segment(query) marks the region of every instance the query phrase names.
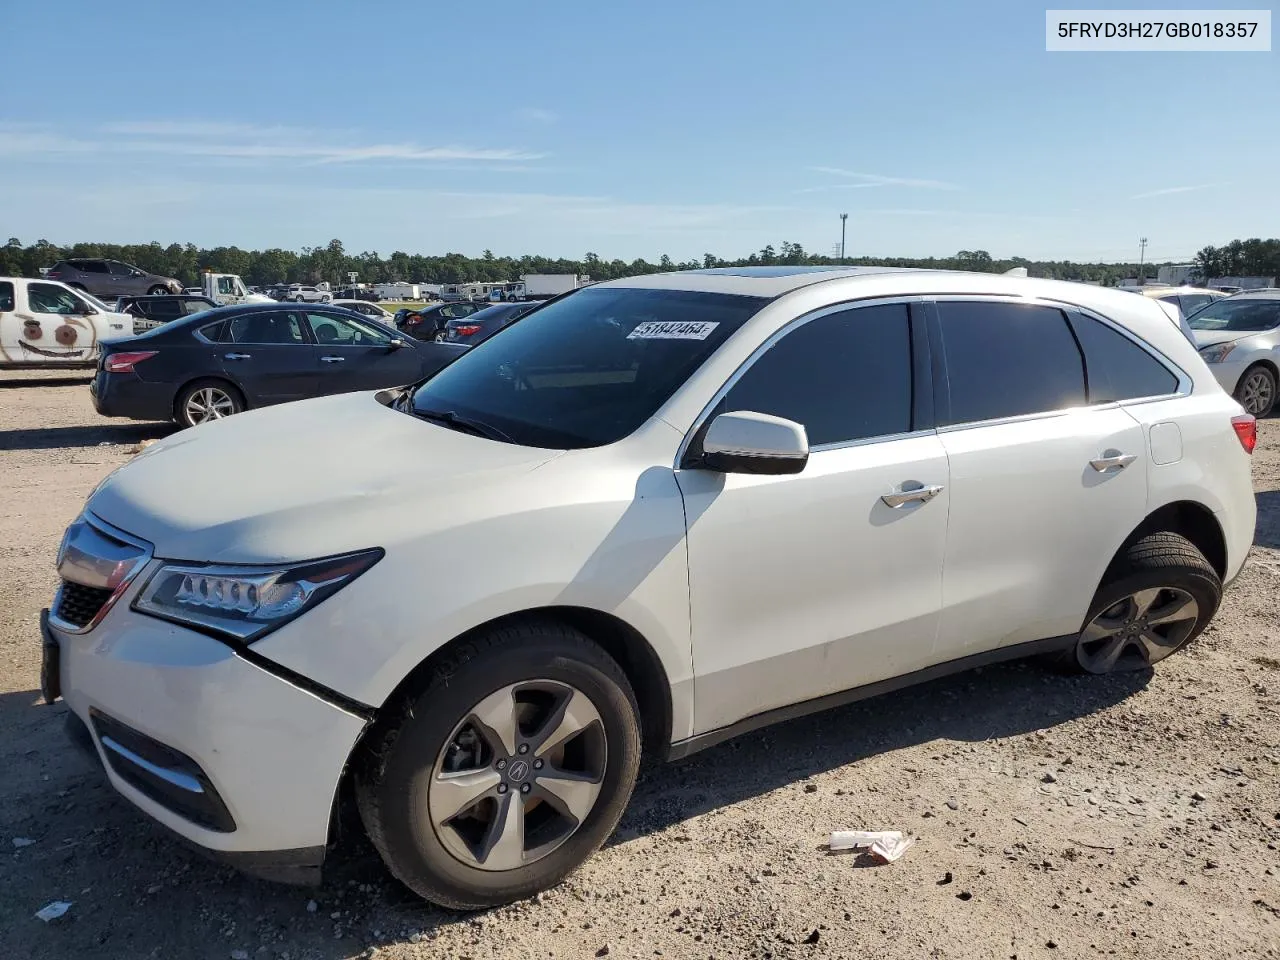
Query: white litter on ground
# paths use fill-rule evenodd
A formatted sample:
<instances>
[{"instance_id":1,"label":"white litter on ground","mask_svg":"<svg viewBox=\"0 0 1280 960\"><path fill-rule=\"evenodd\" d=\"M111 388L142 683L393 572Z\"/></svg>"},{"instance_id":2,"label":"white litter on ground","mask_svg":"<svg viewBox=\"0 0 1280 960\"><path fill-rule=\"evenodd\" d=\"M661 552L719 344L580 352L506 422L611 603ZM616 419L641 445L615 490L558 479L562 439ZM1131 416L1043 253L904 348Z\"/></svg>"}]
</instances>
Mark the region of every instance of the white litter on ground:
<instances>
[{"instance_id":1,"label":"white litter on ground","mask_svg":"<svg viewBox=\"0 0 1280 960\"><path fill-rule=\"evenodd\" d=\"M835 831L830 834L829 849L833 851L856 849L868 849L871 854L886 863L892 863L901 857L916 841L914 837L908 837L900 831Z\"/></svg>"},{"instance_id":2,"label":"white litter on ground","mask_svg":"<svg viewBox=\"0 0 1280 960\"><path fill-rule=\"evenodd\" d=\"M47 923L65 915L72 905L72 902L62 901L53 901L45 906L33 916Z\"/></svg>"}]
</instances>

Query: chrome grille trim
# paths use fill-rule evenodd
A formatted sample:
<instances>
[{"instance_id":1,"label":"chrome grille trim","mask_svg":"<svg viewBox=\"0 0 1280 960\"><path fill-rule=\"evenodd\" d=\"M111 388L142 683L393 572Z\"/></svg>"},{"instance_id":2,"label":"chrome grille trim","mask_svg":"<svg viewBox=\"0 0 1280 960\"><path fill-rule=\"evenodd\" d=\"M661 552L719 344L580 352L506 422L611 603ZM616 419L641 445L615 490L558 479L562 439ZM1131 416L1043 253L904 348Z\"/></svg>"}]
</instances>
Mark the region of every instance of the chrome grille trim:
<instances>
[{"instance_id":1,"label":"chrome grille trim","mask_svg":"<svg viewBox=\"0 0 1280 960\"><path fill-rule=\"evenodd\" d=\"M57 567L62 583L58 589L50 615L51 625L64 633L79 634L92 630L106 615L153 556L153 548L151 544L115 527L86 511L68 527L58 552ZM66 583L109 593L106 599L88 621L82 625L63 619L59 614L64 598Z\"/></svg>"}]
</instances>

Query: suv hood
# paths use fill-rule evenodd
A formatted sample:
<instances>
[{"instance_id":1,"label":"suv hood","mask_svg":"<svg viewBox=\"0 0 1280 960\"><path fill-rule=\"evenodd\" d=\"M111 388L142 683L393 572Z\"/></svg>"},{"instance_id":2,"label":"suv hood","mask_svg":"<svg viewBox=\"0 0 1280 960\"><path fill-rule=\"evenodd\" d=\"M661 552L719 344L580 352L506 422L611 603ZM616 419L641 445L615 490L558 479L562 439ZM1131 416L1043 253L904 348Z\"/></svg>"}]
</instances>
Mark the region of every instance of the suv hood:
<instances>
[{"instance_id":1,"label":"suv hood","mask_svg":"<svg viewBox=\"0 0 1280 960\"><path fill-rule=\"evenodd\" d=\"M1238 331L1222 330L1218 331L1198 330L1192 330L1197 348L1201 348L1227 342L1231 342L1257 335L1261 331Z\"/></svg>"},{"instance_id":2,"label":"suv hood","mask_svg":"<svg viewBox=\"0 0 1280 960\"><path fill-rule=\"evenodd\" d=\"M89 498L87 509L113 526L152 542L157 558L228 563L271 563L315 558L397 542L463 522L474 509L494 509L487 489L522 476L560 455L561 451L516 446L458 432L385 407L373 393L356 393L309 400L253 411L177 433L154 444L109 476ZM512 496L508 484L498 502Z\"/></svg>"}]
</instances>

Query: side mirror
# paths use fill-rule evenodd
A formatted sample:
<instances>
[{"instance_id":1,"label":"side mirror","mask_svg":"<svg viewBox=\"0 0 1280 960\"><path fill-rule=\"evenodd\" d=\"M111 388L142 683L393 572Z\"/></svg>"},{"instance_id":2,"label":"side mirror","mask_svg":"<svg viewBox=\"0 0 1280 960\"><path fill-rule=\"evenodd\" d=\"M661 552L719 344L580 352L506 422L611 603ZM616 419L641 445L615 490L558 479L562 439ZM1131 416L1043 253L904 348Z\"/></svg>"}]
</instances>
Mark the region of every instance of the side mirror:
<instances>
[{"instance_id":1,"label":"side mirror","mask_svg":"<svg viewBox=\"0 0 1280 960\"><path fill-rule=\"evenodd\" d=\"M700 467L717 472L774 475L797 474L804 470L809 454L807 435L803 425L780 417L749 411L720 413L710 424L703 439Z\"/></svg>"}]
</instances>

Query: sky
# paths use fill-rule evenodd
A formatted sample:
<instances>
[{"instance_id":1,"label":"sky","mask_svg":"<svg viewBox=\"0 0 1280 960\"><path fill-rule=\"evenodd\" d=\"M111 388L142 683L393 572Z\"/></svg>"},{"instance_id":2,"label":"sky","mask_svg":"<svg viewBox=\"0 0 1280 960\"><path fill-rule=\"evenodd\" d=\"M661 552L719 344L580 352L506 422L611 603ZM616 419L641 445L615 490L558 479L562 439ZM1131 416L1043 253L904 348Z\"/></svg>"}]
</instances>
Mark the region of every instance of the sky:
<instances>
[{"instance_id":1,"label":"sky","mask_svg":"<svg viewBox=\"0 0 1280 960\"><path fill-rule=\"evenodd\" d=\"M1034 259L1135 260L1144 235L1148 261L1184 260L1206 245L1280 233L1280 53L1047 53L1044 6L1021 2L872 3L742 0L448 4L413 0L222 2L203 11L166 2L63 0L52 20L40 4L9 4L4 17L8 37L43 37L46 42L7 44L0 76L0 234L31 241L170 242L298 249L340 238L348 251L394 252L616 257L735 258L786 240L827 255L840 244L840 213L847 213L847 256L945 256L966 249Z\"/></svg>"}]
</instances>

